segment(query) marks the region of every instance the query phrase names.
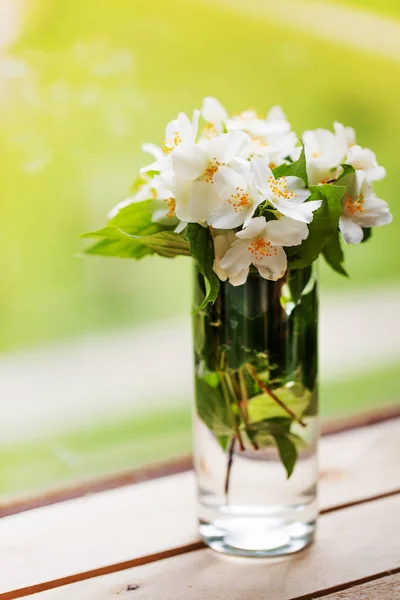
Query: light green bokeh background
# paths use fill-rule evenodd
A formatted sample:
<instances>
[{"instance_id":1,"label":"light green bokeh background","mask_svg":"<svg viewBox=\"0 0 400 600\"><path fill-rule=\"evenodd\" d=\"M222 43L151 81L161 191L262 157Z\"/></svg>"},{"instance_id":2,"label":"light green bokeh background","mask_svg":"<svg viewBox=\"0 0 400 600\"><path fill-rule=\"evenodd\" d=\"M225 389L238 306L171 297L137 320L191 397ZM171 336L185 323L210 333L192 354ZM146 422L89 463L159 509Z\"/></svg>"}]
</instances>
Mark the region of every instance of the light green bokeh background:
<instances>
[{"instance_id":1,"label":"light green bokeh background","mask_svg":"<svg viewBox=\"0 0 400 600\"><path fill-rule=\"evenodd\" d=\"M378 194L390 202L395 219L391 226L374 231L373 239L365 246L346 248L346 259L351 278L348 282L322 266L321 278L324 289L341 290L375 287L380 290L400 283L396 244L400 236L400 208L397 190L398 165L400 61L377 56L297 30L233 12L228 6L187 0L124 0L70 1L29 0L20 11L18 36L5 50L0 63L0 192L1 204L0 267L2 290L0 297L0 352L32 347L91 331L187 314L190 306L190 265L188 260L149 259L139 262L79 257L79 233L102 226L107 210L126 196L137 169L148 158L139 151L142 140L162 143L164 126L180 109L189 112L200 105L203 95L216 95L232 112L251 105L263 114L272 104L282 104L296 130L332 126L333 119L355 127L360 144L373 148L389 173L387 179L377 185ZM114 448L130 444L137 424L129 428L129 414L126 426L99 427L97 435L81 434L81 451L74 449L80 468L53 467L55 446L67 448L74 436L40 442L36 470L32 466L35 454L30 446L6 447L0 457L3 468L0 493L57 483L63 479L131 466L165 455L151 435L158 429L147 419L142 442L119 454ZM327 388L325 409L328 414L378 403L375 396L368 399L354 392L356 386L333 395ZM178 418L171 412L168 419L171 455L189 449L188 413ZM400 18L400 3L342 0L339 4L379 11L395 19ZM395 371L378 375L390 391L386 401L392 401ZM84 454L94 454L101 445L102 450L93 461L84 462ZM20 470L26 468L36 476L23 477ZM336 397L349 398L338 405Z\"/></svg>"}]
</instances>

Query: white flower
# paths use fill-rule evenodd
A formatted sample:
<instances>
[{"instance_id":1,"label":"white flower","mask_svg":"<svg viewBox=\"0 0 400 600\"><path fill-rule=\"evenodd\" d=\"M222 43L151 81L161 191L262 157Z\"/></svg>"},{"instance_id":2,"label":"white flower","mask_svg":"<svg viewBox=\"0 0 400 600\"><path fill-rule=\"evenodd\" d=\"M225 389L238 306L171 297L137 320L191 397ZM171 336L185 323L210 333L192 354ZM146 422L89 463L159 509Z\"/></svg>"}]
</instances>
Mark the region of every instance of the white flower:
<instances>
[{"instance_id":1,"label":"white flower","mask_svg":"<svg viewBox=\"0 0 400 600\"><path fill-rule=\"evenodd\" d=\"M153 144L142 144L142 150L153 155L156 161L142 170L141 178L142 182L135 193L115 206L108 214L108 218L111 219L116 216L121 209L133 203L149 200L153 200L153 212L152 221L167 226L172 226L177 225L179 221L175 213L176 202L174 197L175 179L173 171L171 158L166 156L159 147ZM150 177L149 172L154 170L160 172Z\"/></svg>"},{"instance_id":2,"label":"white flower","mask_svg":"<svg viewBox=\"0 0 400 600\"><path fill-rule=\"evenodd\" d=\"M215 232L216 234L214 238L214 257L213 270L221 281L226 281L228 274L220 265L221 258L225 255L231 246L237 239L233 231L225 231ZM245 283L248 275L248 268L245 268L235 276L230 277L230 283L236 286Z\"/></svg>"},{"instance_id":3,"label":"white flower","mask_svg":"<svg viewBox=\"0 0 400 600\"><path fill-rule=\"evenodd\" d=\"M269 131L267 135L276 135L283 136L291 131L291 125L287 119L285 114L280 106L276 105L271 108L268 113L266 117L266 122L269 128Z\"/></svg>"},{"instance_id":4,"label":"white flower","mask_svg":"<svg viewBox=\"0 0 400 600\"><path fill-rule=\"evenodd\" d=\"M172 161L176 179L176 213L179 218L187 222L197 222L204 223L217 206L221 200L217 194L214 183L214 177L222 166L229 167L233 161L242 158L248 158L249 146L249 138L244 132L233 132L228 134L223 134L215 138L207 140L203 139L198 144L190 143L182 143L174 151L172 155Z\"/></svg>"},{"instance_id":5,"label":"white flower","mask_svg":"<svg viewBox=\"0 0 400 600\"><path fill-rule=\"evenodd\" d=\"M282 277L285 273L287 268L287 259L283 246L298 246L308 235L308 228L306 224L284 217L280 219L267 222L263 216L252 219L247 227L236 234L236 240L220 261L219 267L224 270L233 285L237 276L242 284L248 273L250 264L254 264L262 277L275 281Z\"/></svg>"},{"instance_id":6,"label":"white flower","mask_svg":"<svg viewBox=\"0 0 400 600\"><path fill-rule=\"evenodd\" d=\"M155 144L149 143L144 143L141 147L142 151L151 154L155 160L147 166L141 168L140 171L142 174L146 173L150 171L161 171L165 170L169 163L172 161L166 156L161 148Z\"/></svg>"},{"instance_id":7,"label":"white flower","mask_svg":"<svg viewBox=\"0 0 400 600\"><path fill-rule=\"evenodd\" d=\"M259 138L263 138L266 136L280 136L288 133L291 129L290 123L287 120L282 110L279 106L275 106L270 110L265 119L259 117L254 110L247 110L232 118L227 120L226 124L228 131L241 130L246 132L252 137Z\"/></svg>"},{"instance_id":8,"label":"white flower","mask_svg":"<svg viewBox=\"0 0 400 600\"><path fill-rule=\"evenodd\" d=\"M231 162L231 167L221 166L215 174L213 179L216 192L222 200L208 218L206 222L216 228L223 229L233 229L242 225L246 226L250 221L258 205L262 203L264 199L257 189L249 161L240 160Z\"/></svg>"},{"instance_id":9,"label":"white flower","mask_svg":"<svg viewBox=\"0 0 400 600\"><path fill-rule=\"evenodd\" d=\"M344 126L340 123L335 121L333 125L334 125L334 129L336 136L341 137L344 141L344 143L348 149L356 143L356 136L355 131L352 127L348 127Z\"/></svg>"},{"instance_id":10,"label":"white flower","mask_svg":"<svg viewBox=\"0 0 400 600\"><path fill-rule=\"evenodd\" d=\"M286 162L288 157L295 161L300 154L298 146L298 138L294 132L290 132L283 135L275 135L267 136L259 140L253 139L253 154L262 156L266 161L270 167L272 169Z\"/></svg>"},{"instance_id":11,"label":"white flower","mask_svg":"<svg viewBox=\"0 0 400 600\"><path fill-rule=\"evenodd\" d=\"M167 124L165 131L165 139L163 149L154 144L148 143L142 145L142 150L151 154L155 159L152 163L142 168L139 172L144 173L150 171L157 171L162 173L172 169L172 164L171 155L178 146L183 143L194 143L198 131L199 111L195 109L191 122L185 113L179 113L178 117Z\"/></svg>"},{"instance_id":12,"label":"white flower","mask_svg":"<svg viewBox=\"0 0 400 600\"><path fill-rule=\"evenodd\" d=\"M364 148L358 145L352 145L349 149L345 162L353 167L357 170L361 170L365 172L368 181L374 181L383 179L386 174L384 167L378 165L375 154L370 149Z\"/></svg>"},{"instance_id":13,"label":"white flower","mask_svg":"<svg viewBox=\"0 0 400 600\"><path fill-rule=\"evenodd\" d=\"M337 127L340 124L335 124L335 133L324 129L317 129L313 131L304 131L302 138L306 155L308 180L310 185L314 185L320 183L325 183L331 179L335 179L339 173L339 166L344 162L348 149L348 138L346 138L346 130L343 126Z\"/></svg>"},{"instance_id":14,"label":"white flower","mask_svg":"<svg viewBox=\"0 0 400 600\"><path fill-rule=\"evenodd\" d=\"M167 124L165 132L165 139L163 149L163 153L169 154L182 143L194 143L198 130L198 124L200 113L197 109L193 113L192 121L191 122L185 113L179 113L178 117Z\"/></svg>"},{"instance_id":15,"label":"white flower","mask_svg":"<svg viewBox=\"0 0 400 600\"><path fill-rule=\"evenodd\" d=\"M216 98L210 97L206 97L203 101L201 111L201 115L207 123L205 130L205 137L212 137L222 134L226 129L225 123L228 119L228 115L227 112L220 102Z\"/></svg>"},{"instance_id":16,"label":"white flower","mask_svg":"<svg viewBox=\"0 0 400 600\"><path fill-rule=\"evenodd\" d=\"M376 197L364 171L357 170L355 173L350 173L341 179L339 183L346 186L346 192L342 200L343 211L339 222L339 226L343 236L344 240L347 244L357 244L361 242L363 238L363 228L378 226L390 223L393 219L386 202Z\"/></svg>"},{"instance_id":17,"label":"white flower","mask_svg":"<svg viewBox=\"0 0 400 600\"><path fill-rule=\"evenodd\" d=\"M258 119L243 119L243 130L248 131L251 135L252 148L251 153L255 155L262 156L272 168L284 163L287 157L293 158L297 151L298 139L295 133L291 131L291 126L282 110L279 106L274 106L268 113L265 120ZM237 120L232 120L235 124Z\"/></svg>"},{"instance_id":18,"label":"white flower","mask_svg":"<svg viewBox=\"0 0 400 600\"><path fill-rule=\"evenodd\" d=\"M313 211L317 210L323 203L319 200L305 202L311 193L305 186L304 181L300 178L292 176L285 176L275 179L271 170L263 158L257 157L253 157L251 161L251 168L254 175L257 188L264 198L275 208L286 217L306 223L310 223L313 218Z\"/></svg>"},{"instance_id":19,"label":"white flower","mask_svg":"<svg viewBox=\"0 0 400 600\"><path fill-rule=\"evenodd\" d=\"M334 133L323 129L318 129L314 131L306 131L303 135L303 141L306 153L308 178L310 184L325 183L331 179L336 179L340 174L340 165L344 163L352 166L357 170L364 170L369 181L381 180L386 174L385 169L378 165L375 155L371 150L357 145L354 129L349 127L345 127L340 123L334 122Z\"/></svg>"}]
</instances>

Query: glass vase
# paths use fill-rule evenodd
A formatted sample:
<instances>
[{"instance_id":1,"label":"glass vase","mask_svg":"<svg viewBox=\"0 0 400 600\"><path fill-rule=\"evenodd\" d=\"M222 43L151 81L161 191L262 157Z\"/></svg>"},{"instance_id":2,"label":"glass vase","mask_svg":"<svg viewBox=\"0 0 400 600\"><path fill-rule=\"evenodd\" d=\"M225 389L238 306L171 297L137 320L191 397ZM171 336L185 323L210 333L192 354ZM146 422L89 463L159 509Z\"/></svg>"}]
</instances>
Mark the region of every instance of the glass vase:
<instances>
[{"instance_id":1,"label":"glass vase","mask_svg":"<svg viewBox=\"0 0 400 600\"><path fill-rule=\"evenodd\" d=\"M193 328L195 363L194 458L197 482L199 529L204 542L214 550L235 555L261 557L289 554L305 547L313 540L317 514L316 490L317 480L318 402L317 393L318 333L318 308L317 279L315 266L286 272L285 278L275 282L265 280L255 271L251 271L245 284L234 288L229 282L221 282L219 294L214 304L201 308L205 295L204 277L195 268Z\"/></svg>"}]
</instances>

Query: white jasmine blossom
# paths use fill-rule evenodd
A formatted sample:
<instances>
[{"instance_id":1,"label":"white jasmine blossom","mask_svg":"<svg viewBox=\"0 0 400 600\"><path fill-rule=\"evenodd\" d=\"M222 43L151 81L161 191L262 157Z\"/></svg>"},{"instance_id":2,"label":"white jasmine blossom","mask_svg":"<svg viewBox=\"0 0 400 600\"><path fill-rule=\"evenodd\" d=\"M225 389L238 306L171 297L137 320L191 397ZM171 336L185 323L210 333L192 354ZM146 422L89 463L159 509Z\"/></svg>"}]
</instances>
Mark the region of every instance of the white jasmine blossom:
<instances>
[{"instance_id":1,"label":"white jasmine blossom","mask_svg":"<svg viewBox=\"0 0 400 600\"><path fill-rule=\"evenodd\" d=\"M340 184L346 186L346 192L342 200L343 211L339 223L340 230L343 236L344 240L347 244L357 244L361 242L364 236L363 228L379 226L387 224L392 221L392 216L389 210L388 205L385 201L376 197L372 187L364 171L358 170L354 173L350 173L340 180Z\"/></svg>"},{"instance_id":2,"label":"white jasmine blossom","mask_svg":"<svg viewBox=\"0 0 400 600\"><path fill-rule=\"evenodd\" d=\"M240 130L244 131L254 138L264 138L267 136L281 136L290 132L291 128L290 124L287 120L282 110L279 106L275 106L270 110L265 119L258 116L255 110L247 110L227 120L226 124L228 131Z\"/></svg>"},{"instance_id":3,"label":"white jasmine blossom","mask_svg":"<svg viewBox=\"0 0 400 600\"><path fill-rule=\"evenodd\" d=\"M176 213L179 218L187 222L194 222L205 223L210 215L216 208L221 201L215 188L214 177L221 167L230 167L236 160L248 158L249 148L249 137L243 132L238 131L220 135L215 138L207 140L203 139L198 144L192 143L185 143L178 146L173 153L172 158L173 166L176 178Z\"/></svg>"},{"instance_id":4,"label":"white jasmine blossom","mask_svg":"<svg viewBox=\"0 0 400 600\"><path fill-rule=\"evenodd\" d=\"M346 139L345 128L341 129L340 127L336 127L335 133L324 129L317 129L313 131L304 131L302 138L306 155L308 180L310 185L315 185L319 183L325 183L338 177L340 166L344 161L348 150L348 139Z\"/></svg>"},{"instance_id":5,"label":"white jasmine blossom","mask_svg":"<svg viewBox=\"0 0 400 600\"><path fill-rule=\"evenodd\" d=\"M285 273L287 268L287 259L283 246L297 246L309 235L307 224L285 217L267 222L264 217L257 217L252 219L247 227L236 234L236 240L220 261L219 266L230 279L231 284L235 285L234 278L240 275L240 283L244 282L244 273L248 274L250 265L253 264L263 278L275 281L282 277Z\"/></svg>"},{"instance_id":6,"label":"white jasmine blossom","mask_svg":"<svg viewBox=\"0 0 400 600\"><path fill-rule=\"evenodd\" d=\"M367 179L370 182L383 179L386 175L386 171L384 167L378 165L375 154L370 149L364 148L358 145L354 145L349 148L345 163L354 167L354 169L364 171Z\"/></svg>"},{"instance_id":7,"label":"white jasmine blossom","mask_svg":"<svg viewBox=\"0 0 400 600\"><path fill-rule=\"evenodd\" d=\"M201 115L207 123L205 129L204 136L209 138L217 136L226 131L226 123L228 119L228 113L222 105L216 98L210 97L206 97L203 101L201 111Z\"/></svg>"},{"instance_id":8,"label":"white jasmine blossom","mask_svg":"<svg viewBox=\"0 0 400 600\"><path fill-rule=\"evenodd\" d=\"M221 268L220 263L221 259L227 252L231 246L237 239L233 231L227 230L229 231L223 231L215 232L216 234L213 240L214 246L214 257L213 270L221 281L225 281L228 279L228 275L227 271ZM245 283L247 278L249 269L245 268L234 276L230 276L230 283L235 286Z\"/></svg>"},{"instance_id":9,"label":"white jasmine blossom","mask_svg":"<svg viewBox=\"0 0 400 600\"><path fill-rule=\"evenodd\" d=\"M334 122L334 133L323 129L318 129L314 131L306 131L303 135L303 141L306 153L308 178L311 185L321 183L325 183L338 177L341 171L340 164L348 164L359 170L364 170L369 181L381 180L386 174L385 169L378 165L375 154L370 150L357 145L355 133L353 128L344 126L340 123Z\"/></svg>"},{"instance_id":10,"label":"white jasmine blossom","mask_svg":"<svg viewBox=\"0 0 400 600\"><path fill-rule=\"evenodd\" d=\"M254 214L257 207L265 200L257 189L249 161L232 161L230 168L226 166L221 166L213 178L215 189L221 201L207 219L208 224L220 229L233 229L241 225L247 226Z\"/></svg>"},{"instance_id":11,"label":"white jasmine blossom","mask_svg":"<svg viewBox=\"0 0 400 600\"><path fill-rule=\"evenodd\" d=\"M309 197L311 193L305 186L304 181L300 178L292 176L286 176L275 179L274 175L264 159L257 157L253 157L251 161L251 169L254 174L256 185L258 190L262 195L264 199L281 213L286 216L305 223L310 223L313 218L313 212L321 206L322 201L318 200L305 202Z\"/></svg>"}]
</instances>

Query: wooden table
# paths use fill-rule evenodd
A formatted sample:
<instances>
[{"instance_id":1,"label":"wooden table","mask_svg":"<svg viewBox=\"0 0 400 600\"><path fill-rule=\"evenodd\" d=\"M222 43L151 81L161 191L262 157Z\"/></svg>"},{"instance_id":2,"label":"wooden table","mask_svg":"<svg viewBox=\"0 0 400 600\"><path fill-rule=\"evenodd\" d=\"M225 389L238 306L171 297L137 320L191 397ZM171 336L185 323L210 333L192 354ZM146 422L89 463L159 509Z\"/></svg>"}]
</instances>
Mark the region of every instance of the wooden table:
<instances>
[{"instance_id":1,"label":"wooden table","mask_svg":"<svg viewBox=\"0 0 400 600\"><path fill-rule=\"evenodd\" d=\"M313 598L379 600L400 600L400 419L386 422L324 437L321 443L320 478L320 500L321 514L316 542L313 546L295 555L277 559L245 559L225 557L203 547L196 533L193 472L187 472L85 496L13 515L0 520L0 600L31 596L36 600L111 600L115 598L138 600L309 600Z\"/></svg>"}]
</instances>

